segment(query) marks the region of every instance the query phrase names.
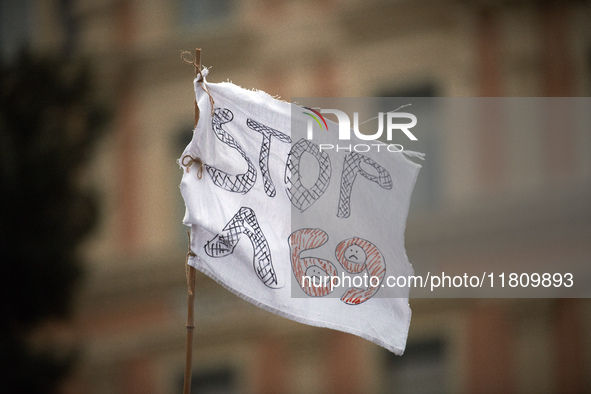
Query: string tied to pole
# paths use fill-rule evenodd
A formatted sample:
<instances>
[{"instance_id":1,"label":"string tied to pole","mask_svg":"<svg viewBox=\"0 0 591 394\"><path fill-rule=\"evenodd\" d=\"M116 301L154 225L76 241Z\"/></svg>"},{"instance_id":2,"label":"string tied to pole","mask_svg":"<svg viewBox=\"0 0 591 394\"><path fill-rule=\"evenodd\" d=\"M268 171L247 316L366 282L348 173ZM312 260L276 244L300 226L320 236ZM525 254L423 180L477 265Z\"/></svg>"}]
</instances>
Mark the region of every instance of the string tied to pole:
<instances>
[{"instance_id":1,"label":"string tied to pole","mask_svg":"<svg viewBox=\"0 0 591 394\"><path fill-rule=\"evenodd\" d=\"M190 155L185 155L181 160L181 164L184 166L187 173L189 172L189 168L194 164L197 165L197 178L200 179L202 178L203 162L200 157L193 157Z\"/></svg>"},{"instance_id":2,"label":"string tied to pole","mask_svg":"<svg viewBox=\"0 0 591 394\"><path fill-rule=\"evenodd\" d=\"M199 61L195 55L195 57L188 51L181 51L181 59L186 63L194 66L196 71L196 80L204 91L209 97L211 108L211 115L213 118L214 112L214 108L215 102L205 82L205 78L208 74L208 69L204 67L202 68Z\"/></svg>"}]
</instances>

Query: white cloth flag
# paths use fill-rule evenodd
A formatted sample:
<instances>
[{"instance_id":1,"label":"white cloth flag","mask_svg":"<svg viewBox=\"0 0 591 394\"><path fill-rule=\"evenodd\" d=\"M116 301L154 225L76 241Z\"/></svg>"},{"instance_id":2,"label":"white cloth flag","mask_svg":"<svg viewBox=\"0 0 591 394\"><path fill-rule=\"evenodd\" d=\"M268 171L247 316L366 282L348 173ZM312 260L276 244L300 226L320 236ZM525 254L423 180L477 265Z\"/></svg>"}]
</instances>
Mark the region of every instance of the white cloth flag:
<instances>
[{"instance_id":1,"label":"white cloth flag","mask_svg":"<svg viewBox=\"0 0 591 394\"><path fill-rule=\"evenodd\" d=\"M327 135L319 135L314 141L292 136L292 109L306 121L305 109L274 99L263 92L245 90L230 83L204 83L213 99L213 115L210 97L196 79L195 90L201 114L192 139L179 160L184 171L180 188L187 208L183 222L191 228L191 249L195 255L188 260L190 264L236 294L259 307L302 323L339 330L361 336L399 355L404 352L411 316L407 288L393 295L391 283L386 282L387 277L408 276L414 274L404 251L404 231L411 192L420 167L400 153L319 152L318 146ZM316 183L307 184L299 172L311 161ZM325 281L320 287L305 281L303 275ZM336 132L338 124L327 122L328 132ZM201 179L198 175L197 157L203 162ZM342 283L326 283L327 279L340 278ZM346 283L344 274L355 280Z\"/></svg>"}]
</instances>

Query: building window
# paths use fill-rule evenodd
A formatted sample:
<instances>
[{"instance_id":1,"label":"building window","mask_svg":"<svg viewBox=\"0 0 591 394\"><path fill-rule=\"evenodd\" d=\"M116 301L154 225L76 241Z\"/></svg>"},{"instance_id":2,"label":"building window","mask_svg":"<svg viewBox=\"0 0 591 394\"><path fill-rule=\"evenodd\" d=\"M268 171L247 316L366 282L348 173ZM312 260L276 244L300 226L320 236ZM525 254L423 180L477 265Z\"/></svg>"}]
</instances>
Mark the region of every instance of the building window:
<instances>
[{"instance_id":1,"label":"building window","mask_svg":"<svg viewBox=\"0 0 591 394\"><path fill-rule=\"evenodd\" d=\"M385 393L409 394L415 394L444 393L448 392L448 383L446 379L445 349L444 344L440 339L426 341L407 344L405 352L403 356L396 356L391 353L387 353L386 359L385 378Z\"/></svg>"},{"instance_id":2,"label":"building window","mask_svg":"<svg viewBox=\"0 0 591 394\"><path fill-rule=\"evenodd\" d=\"M179 15L182 26L189 28L200 27L213 23L219 22L228 17L231 9L231 0L179 0Z\"/></svg>"},{"instance_id":3,"label":"building window","mask_svg":"<svg viewBox=\"0 0 591 394\"><path fill-rule=\"evenodd\" d=\"M236 386L236 380L234 371L228 367L223 367L223 368L206 371L198 371L193 373L191 380L191 394L233 394L240 393ZM185 379L181 379L181 387L177 392L182 392L182 385Z\"/></svg>"},{"instance_id":4,"label":"building window","mask_svg":"<svg viewBox=\"0 0 591 394\"><path fill-rule=\"evenodd\" d=\"M587 78L588 76L587 83L587 95L590 96L591 96L591 79L589 79L589 76L591 76L591 45L588 49L587 58Z\"/></svg>"},{"instance_id":5,"label":"building window","mask_svg":"<svg viewBox=\"0 0 591 394\"><path fill-rule=\"evenodd\" d=\"M18 52L26 48L30 41L31 35L31 27L30 6L29 1L25 0L18 1L4 0L0 0L0 60L4 63L8 63L14 59Z\"/></svg>"}]
</instances>

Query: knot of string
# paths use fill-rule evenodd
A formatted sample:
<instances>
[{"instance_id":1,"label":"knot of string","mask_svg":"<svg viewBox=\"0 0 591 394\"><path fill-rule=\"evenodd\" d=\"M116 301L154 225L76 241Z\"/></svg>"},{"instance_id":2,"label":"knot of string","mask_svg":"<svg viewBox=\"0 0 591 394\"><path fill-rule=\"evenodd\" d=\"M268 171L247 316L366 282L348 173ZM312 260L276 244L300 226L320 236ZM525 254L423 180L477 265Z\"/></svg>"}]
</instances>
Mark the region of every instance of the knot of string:
<instances>
[{"instance_id":1,"label":"knot of string","mask_svg":"<svg viewBox=\"0 0 591 394\"><path fill-rule=\"evenodd\" d=\"M204 79L208 72L206 68L202 70L200 65L196 61L191 52L187 51L182 51L181 55L181 59L186 63L194 66L196 70L197 81L200 85L205 93L209 96L209 99L211 107L211 116L214 117L214 106L215 102L205 83L205 79Z\"/></svg>"},{"instance_id":2,"label":"knot of string","mask_svg":"<svg viewBox=\"0 0 591 394\"><path fill-rule=\"evenodd\" d=\"M181 160L181 164L186 168L186 172L188 172L190 167L194 164L198 165L197 172L197 178L201 180L202 174L203 164L202 160L198 157L195 158L189 155L185 155Z\"/></svg>"}]
</instances>

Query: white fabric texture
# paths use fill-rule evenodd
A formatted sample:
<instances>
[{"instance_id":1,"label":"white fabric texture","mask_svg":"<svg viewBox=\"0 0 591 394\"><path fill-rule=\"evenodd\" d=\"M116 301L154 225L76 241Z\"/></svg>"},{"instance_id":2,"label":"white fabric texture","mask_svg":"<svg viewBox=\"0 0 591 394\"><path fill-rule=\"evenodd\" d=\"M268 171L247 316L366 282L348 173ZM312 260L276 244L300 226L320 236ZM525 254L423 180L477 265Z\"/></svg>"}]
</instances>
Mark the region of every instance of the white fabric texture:
<instances>
[{"instance_id":1,"label":"white fabric texture","mask_svg":"<svg viewBox=\"0 0 591 394\"><path fill-rule=\"evenodd\" d=\"M321 193L299 193L293 186L293 164L304 163L301 152L310 148L304 139L292 140L292 104L275 99L263 92L246 90L230 83L204 83L213 98L215 111L212 116L210 98L199 82L195 81L195 91L200 111L200 118L192 139L179 160L183 171L181 190L187 208L183 222L191 228L191 249L195 255L188 260L190 264L242 298L264 309L302 323L339 330L360 336L401 355L405 348L411 315L406 288L393 295L385 280L386 276L412 275L413 271L404 250L404 231L412 189L420 167L401 153L367 152L356 156L346 152L328 152L331 170ZM325 288L304 287L295 277L303 273L320 278L345 274L353 276L378 275L381 284L374 288L337 288L328 295ZM373 160L388 172L388 177L377 180L378 172L367 171ZM366 172L355 178L355 172L347 171L356 159L366 163L356 168L365 168ZM354 259L361 258L363 265L348 259L347 254L358 249L364 250ZM202 178L197 177L199 165L186 158L203 161ZM343 198L344 185L348 180L356 183ZM300 191L313 190L312 185L300 185ZM322 172L322 157L318 162L316 170ZM329 131L336 130L337 124L329 123Z\"/></svg>"}]
</instances>

